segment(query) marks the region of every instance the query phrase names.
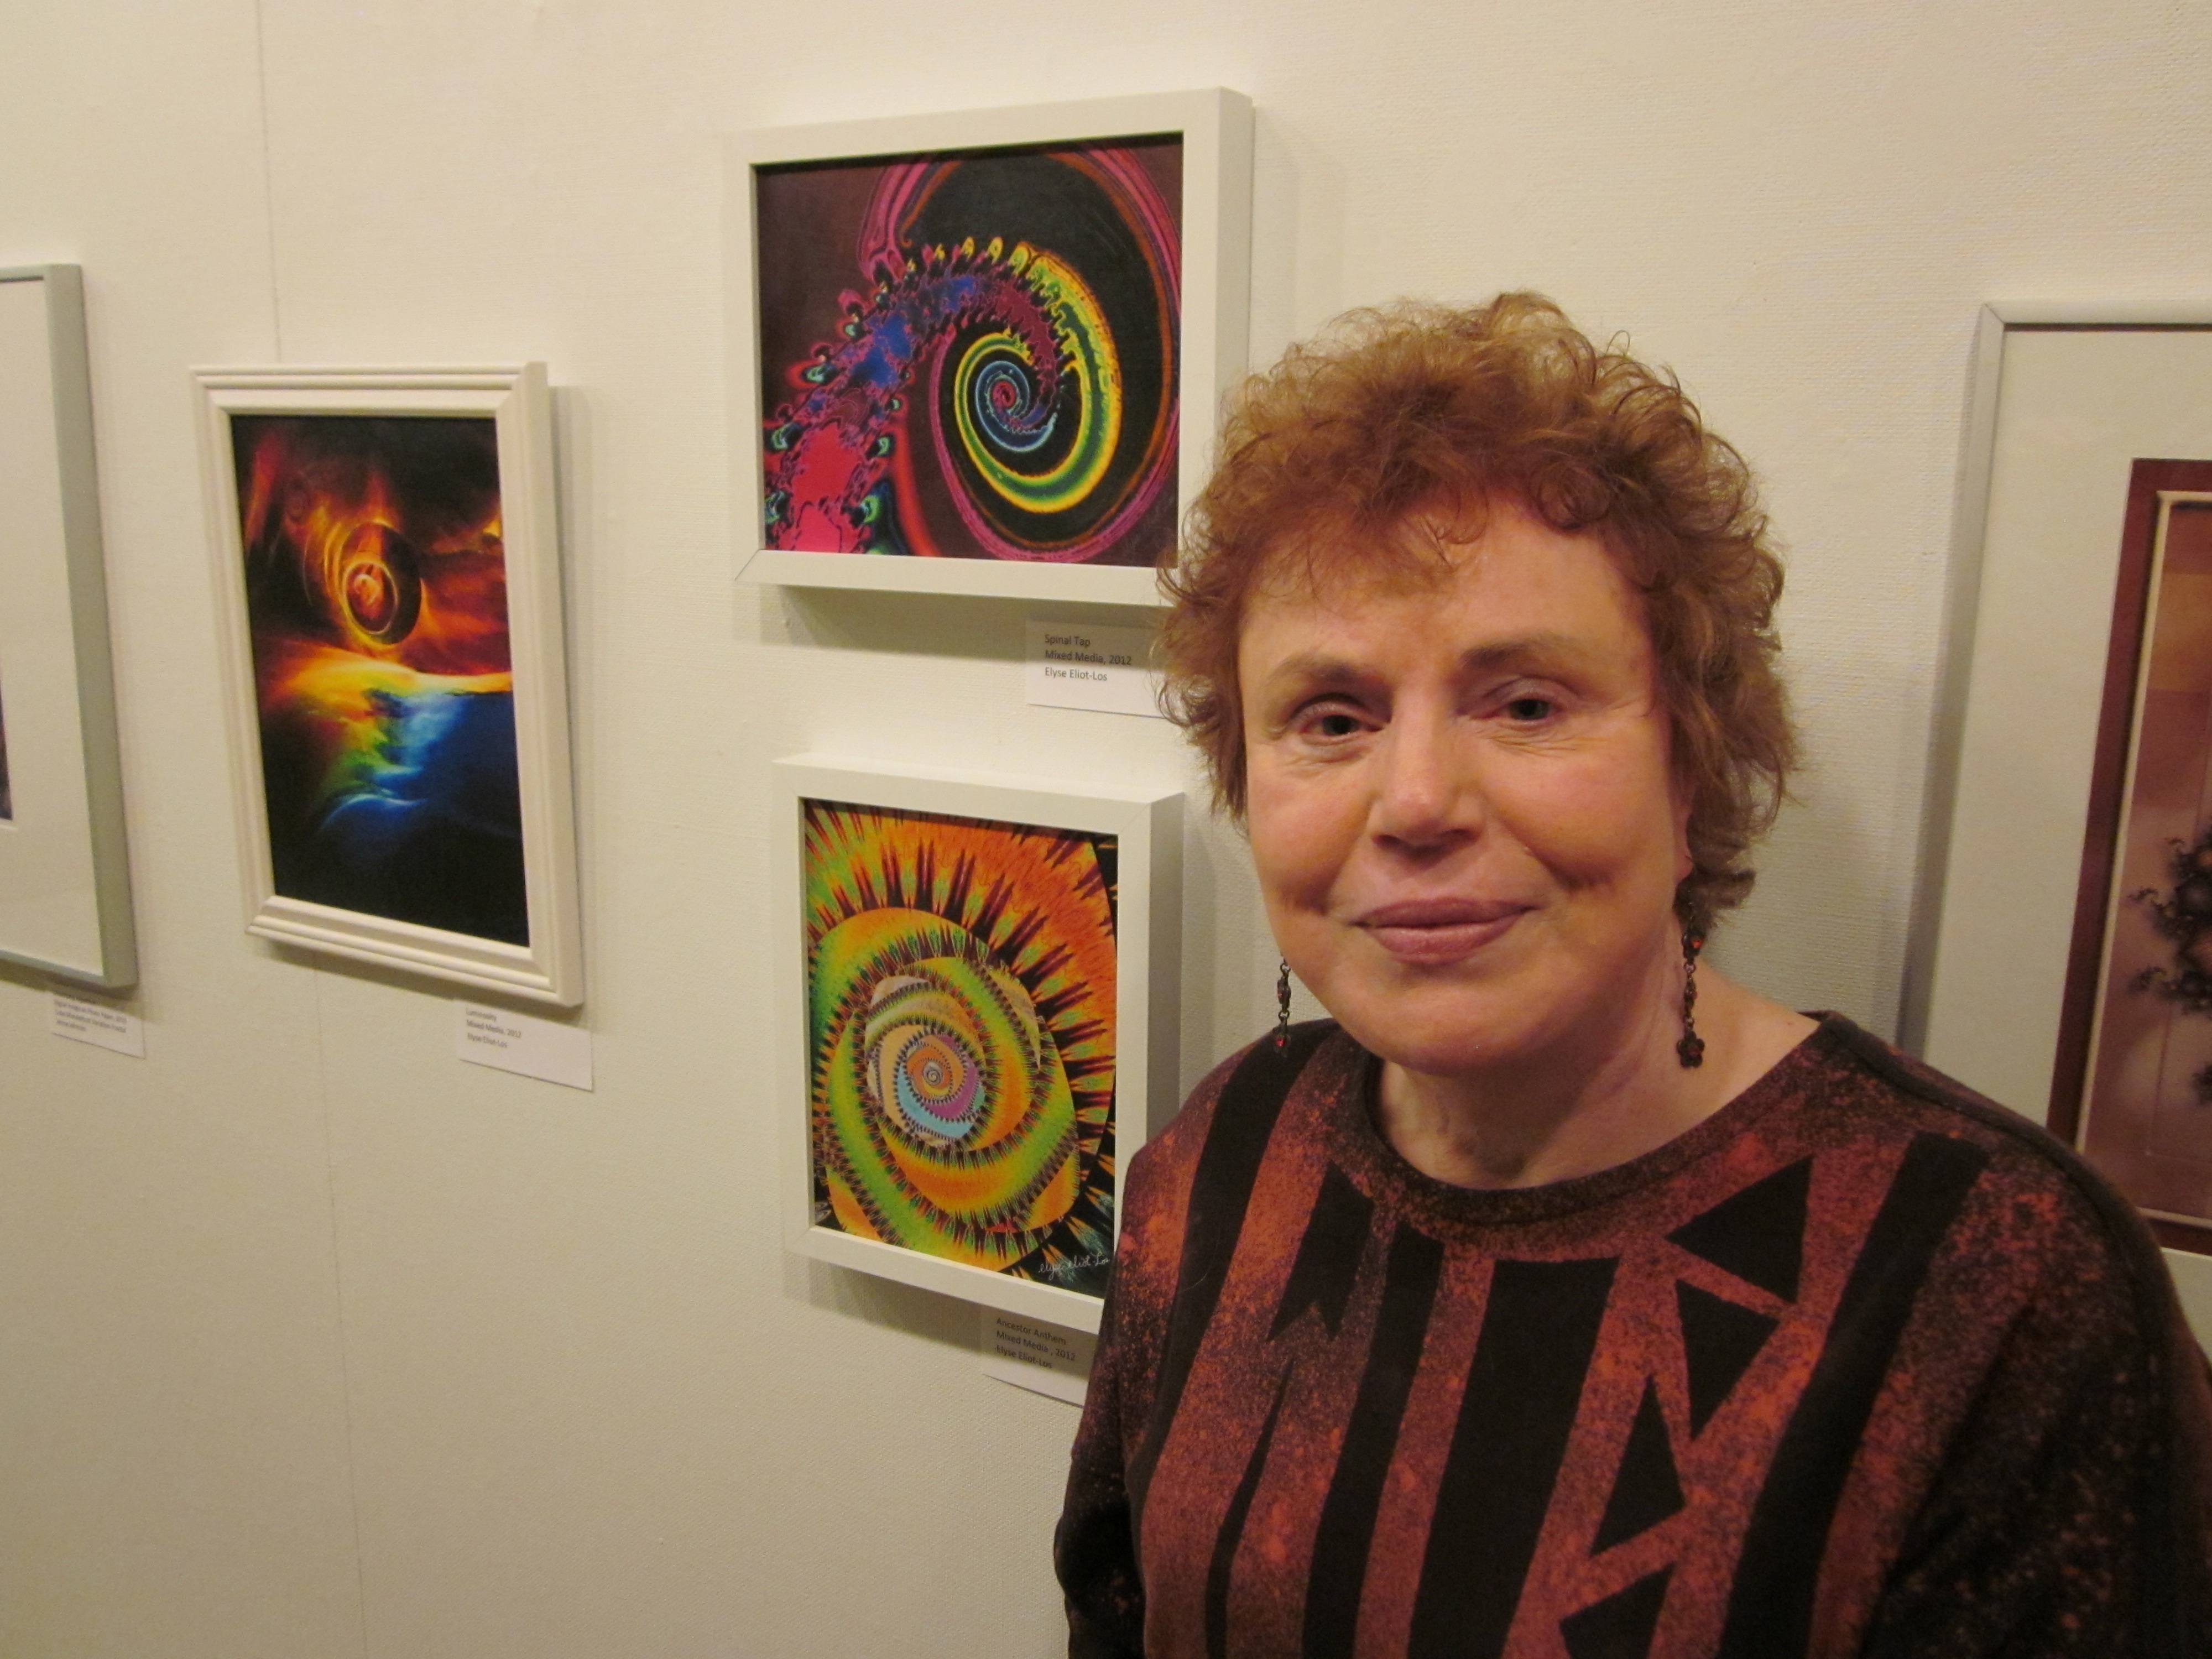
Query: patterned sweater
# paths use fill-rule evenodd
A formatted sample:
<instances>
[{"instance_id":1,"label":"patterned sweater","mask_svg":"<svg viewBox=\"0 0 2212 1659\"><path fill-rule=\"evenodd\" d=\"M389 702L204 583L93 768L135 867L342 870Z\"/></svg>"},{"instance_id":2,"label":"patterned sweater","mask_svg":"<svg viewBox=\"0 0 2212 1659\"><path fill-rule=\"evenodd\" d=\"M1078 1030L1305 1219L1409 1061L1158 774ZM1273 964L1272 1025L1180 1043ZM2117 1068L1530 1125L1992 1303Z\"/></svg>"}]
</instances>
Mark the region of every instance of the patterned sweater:
<instances>
[{"instance_id":1,"label":"patterned sweater","mask_svg":"<svg viewBox=\"0 0 2212 1659\"><path fill-rule=\"evenodd\" d=\"M1425 1178L1388 1148L1368 1115L1376 1062L1331 1024L1298 1027L1285 1054L1265 1042L1221 1066L1130 1169L1120 1252L1055 1546L1075 1656L1545 1656L1548 1659L1998 1655L2212 1655L2212 1392L2157 1252L2132 1211L2051 1138L1832 1016L1764 1079L1685 1135L1622 1166L1538 1188L1474 1191Z\"/></svg>"}]
</instances>

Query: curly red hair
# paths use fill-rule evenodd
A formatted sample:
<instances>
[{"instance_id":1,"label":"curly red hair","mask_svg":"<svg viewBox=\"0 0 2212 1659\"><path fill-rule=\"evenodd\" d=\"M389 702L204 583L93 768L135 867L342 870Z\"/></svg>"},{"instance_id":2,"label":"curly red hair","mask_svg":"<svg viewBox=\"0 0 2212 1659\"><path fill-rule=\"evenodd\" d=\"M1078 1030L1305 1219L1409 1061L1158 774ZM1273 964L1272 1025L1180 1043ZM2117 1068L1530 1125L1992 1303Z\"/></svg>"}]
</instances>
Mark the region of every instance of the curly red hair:
<instances>
[{"instance_id":1,"label":"curly red hair","mask_svg":"<svg viewBox=\"0 0 2212 1659\"><path fill-rule=\"evenodd\" d=\"M1798 755L1771 617L1784 580L1751 472L1735 447L1710 431L1672 374L1631 357L1620 342L1599 349L1547 298L1518 291L1468 309L1410 302L1351 313L1242 387L1228 414L1217 469L1191 512L1180 562L1162 578L1174 604L1161 631L1168 710L1205 755L1219 804L1241 818L1245 807L1245 748L1236 665L1245 605L1263 580L1319 586L1368 569L1440 558L1436 522L1472 535L1489 502L1514 500L1558 532L1597 535L1640 596L1669 726L1675 784L1687 802L1691 871L1677 889L1677 913L1700 929L1751 889L1747 850L1774 819Z\"/></svg>"}]
</instances>

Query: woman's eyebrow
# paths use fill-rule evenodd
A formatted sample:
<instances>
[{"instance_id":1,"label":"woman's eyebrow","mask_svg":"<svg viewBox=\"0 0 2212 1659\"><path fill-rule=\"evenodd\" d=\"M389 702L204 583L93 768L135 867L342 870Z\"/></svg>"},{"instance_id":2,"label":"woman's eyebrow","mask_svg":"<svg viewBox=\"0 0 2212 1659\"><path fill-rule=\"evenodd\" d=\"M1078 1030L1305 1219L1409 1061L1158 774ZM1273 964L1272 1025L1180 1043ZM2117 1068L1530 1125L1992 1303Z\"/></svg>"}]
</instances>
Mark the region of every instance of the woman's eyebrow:
<instances>
[{"instance_id":1,"label":"woman's eyebrow","mask_svg":"<svg viewBox=\"0 0 2212 1659\"><path fill-rule=\"evenodd\" d=\"M1570 668L1595 663L1600 657L1588 641L1571 634L1544 631L1472 647L1462 654L1458 665L1462 674L1478 674L1526 667ZM1339 653L1318 649L1295 652L1268 669L1264 683L1270 690L1352 686L1373 682L1378 676L1372 666Z\"/></svg>"},{"instance_id":2,"label":"woman's eyebrow","mask_svg":"<svg viewBox=\"0 0 2212 1659\"><path fill-rule=\"evenodd\" d=\"M1481 673L1528 667L1572 668L1595 663L1599 655L1585 640L1564 633L1547 631L1473 647L1461 655L1460 666L1463 673Z\"/></svg>"},{"instance_id":3,"label":"woman's eyebrow","mask_svg":"<svg viewBox=\"0 0 2212 1659\"><path fill-rule=\"evenodd\" d=\"M1346 657L1324 651L1309 650L1292 653L1273 666L1267 673L1265 684L1271 688L1352 685L1374 679L1374 672Z\"/></svg>"}]
</instances>

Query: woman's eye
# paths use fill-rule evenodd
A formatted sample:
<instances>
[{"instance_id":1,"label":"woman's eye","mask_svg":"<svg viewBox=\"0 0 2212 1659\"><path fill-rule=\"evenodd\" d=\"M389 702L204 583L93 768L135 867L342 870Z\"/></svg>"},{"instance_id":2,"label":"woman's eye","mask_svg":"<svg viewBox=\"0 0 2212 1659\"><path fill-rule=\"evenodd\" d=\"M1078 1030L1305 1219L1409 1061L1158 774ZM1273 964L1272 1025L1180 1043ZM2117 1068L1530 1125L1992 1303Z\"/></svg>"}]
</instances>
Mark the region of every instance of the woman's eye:
<instances>
[{"instance_id":1,"label":"woman's eye","mask_svg":"<svg viewBox=\"0 0 2212 1659\"><path fill-rule=\"evenodd\" d=\"M1339 741L1356 736L1366 727L1358 711L1344 707L1324 707L1305 709L1296 718L1295 729L1301 737L1310 741Z\"/></svg>"},{"instance_id":2,"label":"woman's eye","mask_svg":"<svg viewBox=\"0 0 2212 1659\"><path fill-rule=\"evenodd\" d=\"M1505 706L1505 711L1509 717L1516 722L1534 723L1548 718L1554 713L1556 705L1548 698L1533 696L1525 696L1510 700Z\"/></svg>"}]
</instances>

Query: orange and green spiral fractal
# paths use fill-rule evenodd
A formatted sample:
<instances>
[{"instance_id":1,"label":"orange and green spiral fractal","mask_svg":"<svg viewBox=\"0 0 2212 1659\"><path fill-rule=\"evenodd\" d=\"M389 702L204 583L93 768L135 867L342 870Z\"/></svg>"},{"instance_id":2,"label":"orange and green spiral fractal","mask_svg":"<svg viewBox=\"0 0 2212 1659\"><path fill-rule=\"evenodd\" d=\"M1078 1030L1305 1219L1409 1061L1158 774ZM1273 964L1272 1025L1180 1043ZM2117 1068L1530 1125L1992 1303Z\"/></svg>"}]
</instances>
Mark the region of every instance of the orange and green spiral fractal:
<instances>
[{"instance_id":1,"label":"orange and green spiral fractal","mask_svg":"<svg viewBox=\"0 0 2212 1659\"><path fill-rule=\"evenodd\" d=\"M951 1261L1101 1296L1110 1262L1114 1224L1116 848L1114 836L812 800L805 803L803 885L808 959L811 1146L817 1224Z\"/></svg>"}]
</instances>

